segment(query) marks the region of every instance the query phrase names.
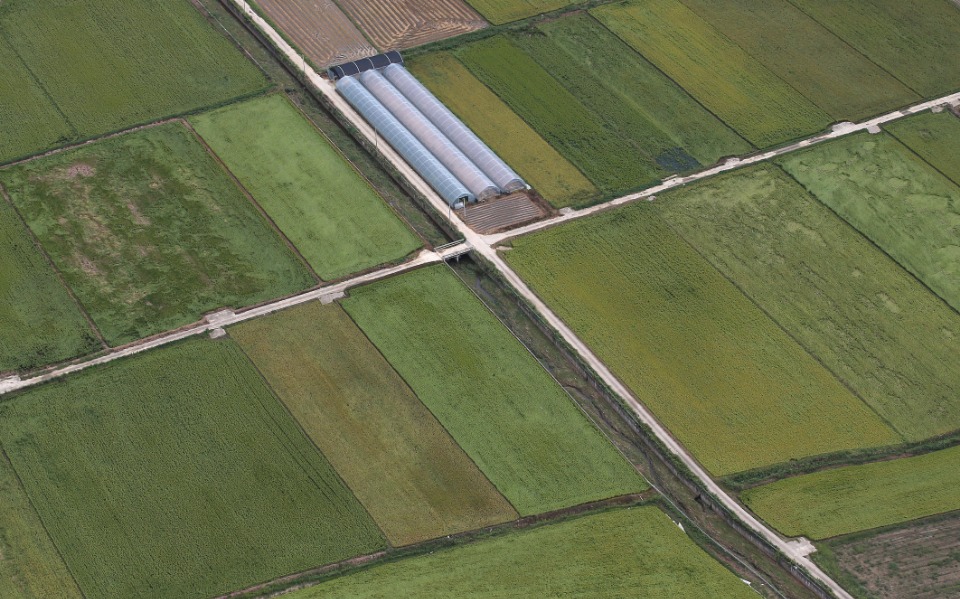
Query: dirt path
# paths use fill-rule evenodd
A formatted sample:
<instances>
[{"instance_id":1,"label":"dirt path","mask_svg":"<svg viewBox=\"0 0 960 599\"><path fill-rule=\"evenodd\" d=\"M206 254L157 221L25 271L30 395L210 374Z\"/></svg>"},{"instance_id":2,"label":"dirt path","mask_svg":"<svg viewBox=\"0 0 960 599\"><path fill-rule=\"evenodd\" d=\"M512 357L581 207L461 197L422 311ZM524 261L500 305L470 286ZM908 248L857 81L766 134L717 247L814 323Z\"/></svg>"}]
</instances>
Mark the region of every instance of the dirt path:
<instances>
[{"instance_id":1,"label":"dirt path","mask_svg":"<svg viewBox=\"0 0 960 599\"><path fill-rule=\"evenodd\" d=\"M263 316L310 301L320 300L326 302L339 298L350 288L389 277L430 264L438 263L471 250L467 243L459 243L446 246L438 251L424 250L415 258L401 264L376 270L336 283L315 288L300 294L241 311L223 310L209 314L199 323L116 348L103 355L90 359L82 360L23 379L16 376L0 379L0 395L26 388L72 373L156 348L187 338L207 333L217 333L224 327Z\"/></svg>"}]
</instances>

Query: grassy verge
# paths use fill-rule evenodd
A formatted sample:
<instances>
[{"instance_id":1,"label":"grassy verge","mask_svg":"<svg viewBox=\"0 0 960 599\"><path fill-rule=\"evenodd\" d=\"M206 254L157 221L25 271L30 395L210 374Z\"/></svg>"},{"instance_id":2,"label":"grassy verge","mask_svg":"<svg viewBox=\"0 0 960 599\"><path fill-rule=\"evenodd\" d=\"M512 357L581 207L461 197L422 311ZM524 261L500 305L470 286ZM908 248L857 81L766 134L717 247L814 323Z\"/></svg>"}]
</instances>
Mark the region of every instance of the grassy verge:
<instances>
[{"instance_id":1,"label":"grassy verge","mask_svg":"<svg viewBox=\"0 0 960 599\"><path fill-rule=\"evenodd\" d=\"M311 287L315 281L198 141L180 124L167 124L30 162L0 172L0 176L14 202L109 343L119 344L196 321L203 313L222 306L244 306Z\"/></svg>"},{"instance_id":2,"label":"grassy verge","mask_svg":"<svg viewBox=\"0 0 960 599\"><path fill-rule=\"evenodd\" d=\"M374 523L275 399L237 346L229 341L195 340L75 375L16 396L2 405L1 440L28 494L86 597L205 597L326 562L376 550L384 543Z\"/></svg>"},{"instance_id":3,"label":"grassy verge","mask_svg":"<svg viewBox=\"0 0 960 599\"><path fill-rule=\"evenodd\" d=\"M470 5L492 24L498 25L526 18L535 15L560 9L575 3L578 0L466 0Z\"/></svg>"},{"instance_id":4,"label":"grassy verge","mask_svg":"<svg viewBox=\"0 0 960 599\"><path fill-rule=\"evenodd\" d=\"M310 437L357 496L395 547L513 520L518 515L465 454L338 305L322 306L316 301L266 318L254 320L230 329L230 336L236 339Z\"/></svg>"},{"instance_id":5,"label":"grassy verge","mask_svg":"<svg viewBox=\"0 0 960 599\"><path fill-rule=\"evenodd\" d=\"M619 597L630 595L673 597L756 597L755 593L735 576L700 550L665 514L655 507L638 507L582 517L408 560L376 567L293 594L292 599L311 599L319 597L369 597L445 595L462 597L568 596Z\"/></svg>"},{"instance_id":6,"label":"grassy verge","mask_svg":"<svg viewBox=\"0 0 960 599\"><path fill-rule=\"evenodd\" d=\"M0 371L31 369L78 356L102 346L78 307L61 283L45 258L36 246L15 212L0 192Z\"/></svg>"},{"instance_id":7,"label":"grassy verge","mask_svg":"<svg viewBox=\"0 0 960 599\"><path fill-rule=\"evenodd\" d=\"M514 240L512 249L503 256L580 336L712 473L722 475L825 452L895 443L900 438L763 313L661 221L650 204L638 204Z\"/></svg>"},{"instance_id":8,"label":"grassy verge","mask_svg":"<svg viewBox=\"0 0 960 599\"><path fill-rule=\"evenodd\" d=\"M455 277L441 267L431 267L358 289L342 305L436 417L521 515L543 512L645 489L643 481L524 348Z\"/></svg>"},{"instance_id":9,"label":"grassy verge","mask_svg":"<svg viewBox=\"0 0 960 599\"><path fill-rule=\"evenodd\" d=\"M960 382L960 316L881 251L774 165L763 165L710 179L661 197L655 206L666 222L791 335L909 441L914 442L960 429L960 406L954 399Z\"/></svg>"},{"instance_id":10,"label":"grassy verge","mask_svg":"<svg viewBox=\"0 0 960 599\"><path fill-rule=\"evenodd\" d=\"M323 280L331 280L384 263L400 259L420 246L419 242L366 182L293 106L282 95L272 95L191 117L190 122L299 251Z\"/></svg>"},{"instance_id":11,"label":"grassy verge","mask_svg":"<svg viewBox=\"0 0 960 599\"><path fill-rule=\"evenodd\" d=\"M957 244L956 230L960 225L960 188L891 136L885 134L874 136L863 133L782 157L777 162L821 201L845 219L916 276L954 308L960 310L960 248Z\"/></svg>"},{"instance_id":12,"label":"grassy verge","mask_svg":"<svg viewBox=\"0 0 960 599\"><path fill-rule=\"evenodd\" d=\"M766 521L788 536L804 535L816 540L897 523L935 514L960 509L960 446L948 449L919 456L846 467L790 478L767 485L746 490L741 495L744 502Z\"/></svg>"},{"instance_id":13,"label":"grassy verge","mask_svg":"<svg viewBox=\"0 0 960 599\"><path fill-rule=\"evenodd\" d=\"M830 117L746 52L677 0L652 0L601 6L590 11L605 25L653 63L745 138L759 148L778 144L819 131L830 123Z\"/></svg>"}]
</instances>

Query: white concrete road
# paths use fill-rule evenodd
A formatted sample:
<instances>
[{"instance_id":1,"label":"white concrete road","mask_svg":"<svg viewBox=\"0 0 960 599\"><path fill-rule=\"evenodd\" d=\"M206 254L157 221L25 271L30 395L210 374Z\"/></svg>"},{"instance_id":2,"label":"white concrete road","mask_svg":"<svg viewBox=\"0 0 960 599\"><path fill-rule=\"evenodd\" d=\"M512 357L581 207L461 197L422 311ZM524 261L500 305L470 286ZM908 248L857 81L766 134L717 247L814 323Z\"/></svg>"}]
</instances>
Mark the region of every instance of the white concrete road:
<instances>
[{"instance_id":1,"label":"white concrete road","mask_svg":"<svg viewBox=\"0 0 960 599\"><path fill-rule=\"evenodd\" d=\"M225 327L269 314L304 303L317 300L326 303L343 296L348 289L408 271L429 264L437 263L470 250L470 246L464 242L447 246L439 251L423 250L418 256L401 264L376 270L336 283L315 288L300 294L237 312L230 310L221 310L207 315L202 322L113 349L109 353L90 359L82 360L23 379L16 376L0 379L0 395L26 388L69 374L169 344L187 338L210 332L216 335Z\"/></svg>"},{"instance_id":2,"label":"white concrete road","mask_svg":"<svg viewBox=\"0 0 960 599\"><path fill-rule=\"evenodd\" d=\"M378 143L379 151L450 223L476 251L493 264L507 280L542 316L601 378L612 389L619 394L635 413L657 436L673 454L685 464L704 487L748 527L760 535L840 599L853 599L850 595L808 558L809 546L804 540L785 540L768 528L721 488L687 451L607 368L604 364L526 284L499 256L493 246L511 235L479 235L467 227L459 218L448 218L448 206L420 176L386 143ZM639 199L687 182L771 158L815 143L850 134L905 115L899 111L860 125L842 124L830 132L785 148L733 161L637 194L631 194L596 207L578 211L518 231L527 232L584 216L606 208ZM377 142L375 131L336 91L334 84L305 64L300 55L267 23L249 8L243 0L233 0L289 60L303 68L305 76L370 142ZM960 93L910 108L912 114L953 100L960 101Z\"/></svg>"}]
</instances>

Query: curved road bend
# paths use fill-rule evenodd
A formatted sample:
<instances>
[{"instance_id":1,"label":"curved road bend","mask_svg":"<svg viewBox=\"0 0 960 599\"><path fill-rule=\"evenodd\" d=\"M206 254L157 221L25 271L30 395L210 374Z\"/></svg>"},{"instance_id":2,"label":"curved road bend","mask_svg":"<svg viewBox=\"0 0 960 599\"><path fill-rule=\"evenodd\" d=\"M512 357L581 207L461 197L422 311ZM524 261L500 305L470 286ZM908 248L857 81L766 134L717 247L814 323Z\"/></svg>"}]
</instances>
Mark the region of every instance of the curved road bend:
<instances>
[{"instance_id":1,"label":"curved road bend","mask_svg":"<svg viewBox=\"0 0 960 599\"><path fill-rule=\"evenodd\" d=\"M314 300L326 301L341 297L350 288L385 278L429 264L438 263L450 257L470 251L471 247L466 242L445 247L440 251L422 250L418 256L401 264L372 271L334 284L318 287L297 295L272 302L239 312L224 310L208 314L202 322L193 325L120 347L96 358L77 362L24 379L13 377L0 380L0 395L32 386L97 365L103 364L191 337L196 336Z\"/></svg>"},{"instance_id":2,"label":"curved road bend","mask_svg":"<svg viewBox=\"0 0 960 599\"><path fill-rule=\"evenodd\" d=\"M472 231L460 219L449 217L447 203L387 144L377 145L379 151L463 236L466 242L493 264L514 287L597 373L606 384L623 398L635 413L690 470L710 493L746 525L784 553L791 560L841 599L853 599L849 594L807 557L812 547L804 540L786 541L762 523L722 489L684 448L606 367L603 363L524 282L501 258L493 247L496 243L513 236L541 229L591 214L610 207L649 197L658 192L719 173L766 160L821 142L866 130L874 131L881 124L938 106L960 101L960 92L881 116L861 124L843 123L834 126L830 132L818 135L783 148L740 159L731 159L720 165L692 175L672 180L653 188L522 228L507 234L484 236ZM300 54L242 0L232 0L293 64L300 65L308 81L320 92L371 142L376 143L376 131L337 93L333 83L324 78L304 62Z\"/></svg>"}]
</instances>

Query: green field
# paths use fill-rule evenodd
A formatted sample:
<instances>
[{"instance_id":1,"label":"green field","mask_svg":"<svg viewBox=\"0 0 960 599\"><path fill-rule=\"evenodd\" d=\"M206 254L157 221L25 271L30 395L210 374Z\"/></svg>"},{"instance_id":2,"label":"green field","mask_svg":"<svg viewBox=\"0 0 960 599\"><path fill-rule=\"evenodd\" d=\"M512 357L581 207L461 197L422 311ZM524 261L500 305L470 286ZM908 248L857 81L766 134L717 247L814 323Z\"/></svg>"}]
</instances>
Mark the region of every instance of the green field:
<instances>
[{"instance_id":1,"label":"green field","mask_svg":"<svg viewBox=\"0 0 960 599\"><path fill-rule=\"evenodd\" d=\"M394 545L404 545L515 519L518 515L464 453L340 307L313 302L266 318L253 320L230 329L230 336L237 340L303 428L328 459Z\"/></svg>"},{"instance_id":2,"label":"green field","mask_svg":"<svg viewBox=\"0 0 960 599\"><path fill-rule=\"evenodd\" d=\"M657 218L655 207L645 202L513 240L513 249L503 254L508 262L714 475L723 475L821 453L898 442L900 438L761 311Z\"/></svg>"},{"instance_id":3,"label":"green field","mask_svg":"<svg viewBox=\"0 0 960 599\"><path fill-rule=\"evenodd\" d=\"M960 309L960 246L957 242L957 232L960 228L960 188L891 136L861 133L782 157L777 162L821 201L839 214L910 271L956 309Z\"/></svg>"},{"instance_id":4,"label":"green field","mask_svg":"<svg viewBox=\"0 0 960 599\"><path fill-rule=\"evenodd\" d=\"M276 94L192 117L190 122L299 251L322 279L331 280L381 264L402 258L420 246L419 241L359 174L282 95Z\"/></svg>"},{"instance_id":5,"label":"green field","mask_svg":"<svg viewBox=\"0 0 960 599\"><path fill-rule=\"evenodd\" d=\"M490 22L496 25L518 20L538 14L560 9L573 3L577 0L467 0L467 2Z\"/></svg>"},{"instance_id":6,"label":"green field","mask_svg":"<svg viewBox=\"0 0 960 599\"><path fill-rule=\"evenodd\" d=\"M648 154L652 160L651 167L665 174L693 170L702 164L712 164L722 156L747 153L751 147L621 40L587 14L576 15L543 23L533 33L516 35L511 38L580 101L588 110L602 119L608 128L621 134L624 143Z\"/></svg>"},{"instance_id":7,"label":"green field","mask_svg":"<svg viewBox=\"0 0 960 599\"><path fill-rule=\"evenodd\" d=\"M15 212L4 198L0 196L0 372L34 368L75 357L99 349L100 343L76 304L62 285Z\"/></svg>"},{"instance_id":8,"label":"green field","mask_svg":"<svg viewBox=\"0 0 960 599\"><path fill-rule=\"evenodd\" d=\"M907 440L916 441L960 428L960 404L955 400L960 381L960 317L881 251L820 203L775 165L764 165L710 179L661 198L655 205L665 221L810 352L860 396Z\"/></svg>"},{"instance_id":9,"label":"green field","mask_svg":"<svg viewBox=\"0 0 960 599\"><path fill-rule=\"evenodd\" d=\"M6 599L46 599L52 597L67 599L82 599L80 592L44 528L5 455L0 455L0 504L3 508L0 512L0 595Z\"/></svg>"},{"instance_id":10,"label":"green field","mask_svg":"<svg viewBox=\"0 0 960 599\"><path fill-rule=\"evenodd\" d=\"M418 57L407 63L408 68L441 100L550 203L558 208L574 204L589 203L591 197L598 193L592 183L574 166L553 148L494 94L472 75L458 60L448 53L436 53Z\"/></svg>"},{"instance_id":11,"label":"green field","mask_svg":"<svg viewBox=\"0 0 960 599\"><path fill-rule=\"evenodd\" d=\"M836 120L858 120L920 100L918 95L786 0L736 0L721 2L710 0L681 0L688 6L775 74L789 84Z\"/></svg>"},{"instance_id":12,"label":"green field","mask_svg":"<svg viewBox=\"0 0 960 599\"><path fill-rule=\"evenodd\" d=\"M892 122L884 126L886 130L956 184L960 186L960 119L947 111L939 114L925 113Z\"/></svg>"},{"instance_id":13,"label":"green field","mask_svg":"<svg viewBox=\"0 0 960 599\"><path fill-rule=\"evenodd\" d=\"M199 320L201 314L219 307L247 305L307 288L315 281L257 211L192 134L179 124L168 124L111 139L1 171L0 178L14 202L109 343L123 343Z\"/></svg>"},{"instance_id":14,"label":"green field","mask_svg":"<svg viewBox=\"0 0 960 599\"><path fill-rule=\"evenodd\" d=\"M0 439L32 502L86 597L206 597L314 566L377 550L384 542L372 520L270 392L238 347L230 341L195 340L112 364L22 394L0 405Z\"/></svg>"},{"instance_id":15,"label":"green field","mask_svg":"<svg viewBox=\"0 0 960 599\"><path fill-rule=\"evenodd\" d=\"M956 58L960 53L960 13L950 0L864 0L856 2L839 2L835 0L790 0L796 5L901 81L923 96L930 97L949 93L960 88L960 73Z\"/></svg>"},{"instance_id":16,"label":"green field","mask_svg":"<svg viewBox=\"0 0 960 599\"><path fill-rule=\"evenodd\" d=\"M907 521L939 513L960 509L960 446L919 456L845 467L794 477L745 491L741 495L744 502L766 521L788 536L804 535L816 540Z\"/></svg>"},{"instance_id":17,"label":"green field","mask_svg":"<svg viewBox=\"0 0 960 599\"><path fill-rule=\"evenodd\" d=\"M0 36L23 61L20 65L1 49L0 58L27 92L15 100L0 92L0 115L8 113L33 97L40 101L24 113L17 113L21 120L10 133L30 132L30 136L14 142L13 150L0 149L0 160L73 139L84 138L222 102L264 88L268 82L258 70L186 0L93 0L80 3L67 0L7 0L0 9ZM2 132L8 133L7 119L0 119ZM33 76L33 82L22 71L26 68Z\"/></svg>"},{"instance_id":18,"label":"green field","mask_svg":"<svg viewBox=\"0 0 960 599\"><path fill-rule=\"evenodd\" d=\"M704 597L755 598L756 593L698 547L661 511L653 507L640 507L592 515L530 529L404 561L378 566L292 594L291 599L337 598L440 597L503 599L517 597L591 597L595 598L660 597L699 599Z\"/></svg>"},{"instance_id":19,"label":"green field","mask_svg":"<svg viewBox=\"0 0 960 599\"><path fill-rule=\"evenodd\" d=\"M452 273L440 266L423 269L354 290L342 305L433 414L521 515L538 513L646 489L646 485L627 462L578 409L560 387L519 342Z\"/></svg>"},{"instance_id":20,"label":"green field","mask_svg":"<svg viewBox=\"0 0 960 599\"><path fill-rule=\"evenodd\" d=\"M775 145L822 130L831 122L830 116L801 95L789 85L677 0L634 0L623 4L607 4L594 9L590 12L616 34L638 51L750 142L759 147Z\"/></svg>"},{"instance_id":21,"label":"green field","mask_svg":"<svg viewBox=\"0 0 960 599\"><path fill-rule=\"evenodd\" d=\"M0 34L0 78L4 83L0 88L0 138L3 142L0 146L0 163L67 141L75 137L75 133L39 84L12 49L4 36ZM0 6L0 17L4 14Z\"/></svg>"},{"instance_id":22,"label":"green field","mask_svg":"<svg viewBox=\"0 0 960 599\"><path fill-rule=\"evenodd\" d=\"M646 151L637 149L619 132L609 127L600 116L591 111L530 57L505 37L497 36L459 48L455 53L467 67L549 143L574 164L604 193L613 194L648 185L658 180L660 173Z\"/></svg>"}]
</instances>

